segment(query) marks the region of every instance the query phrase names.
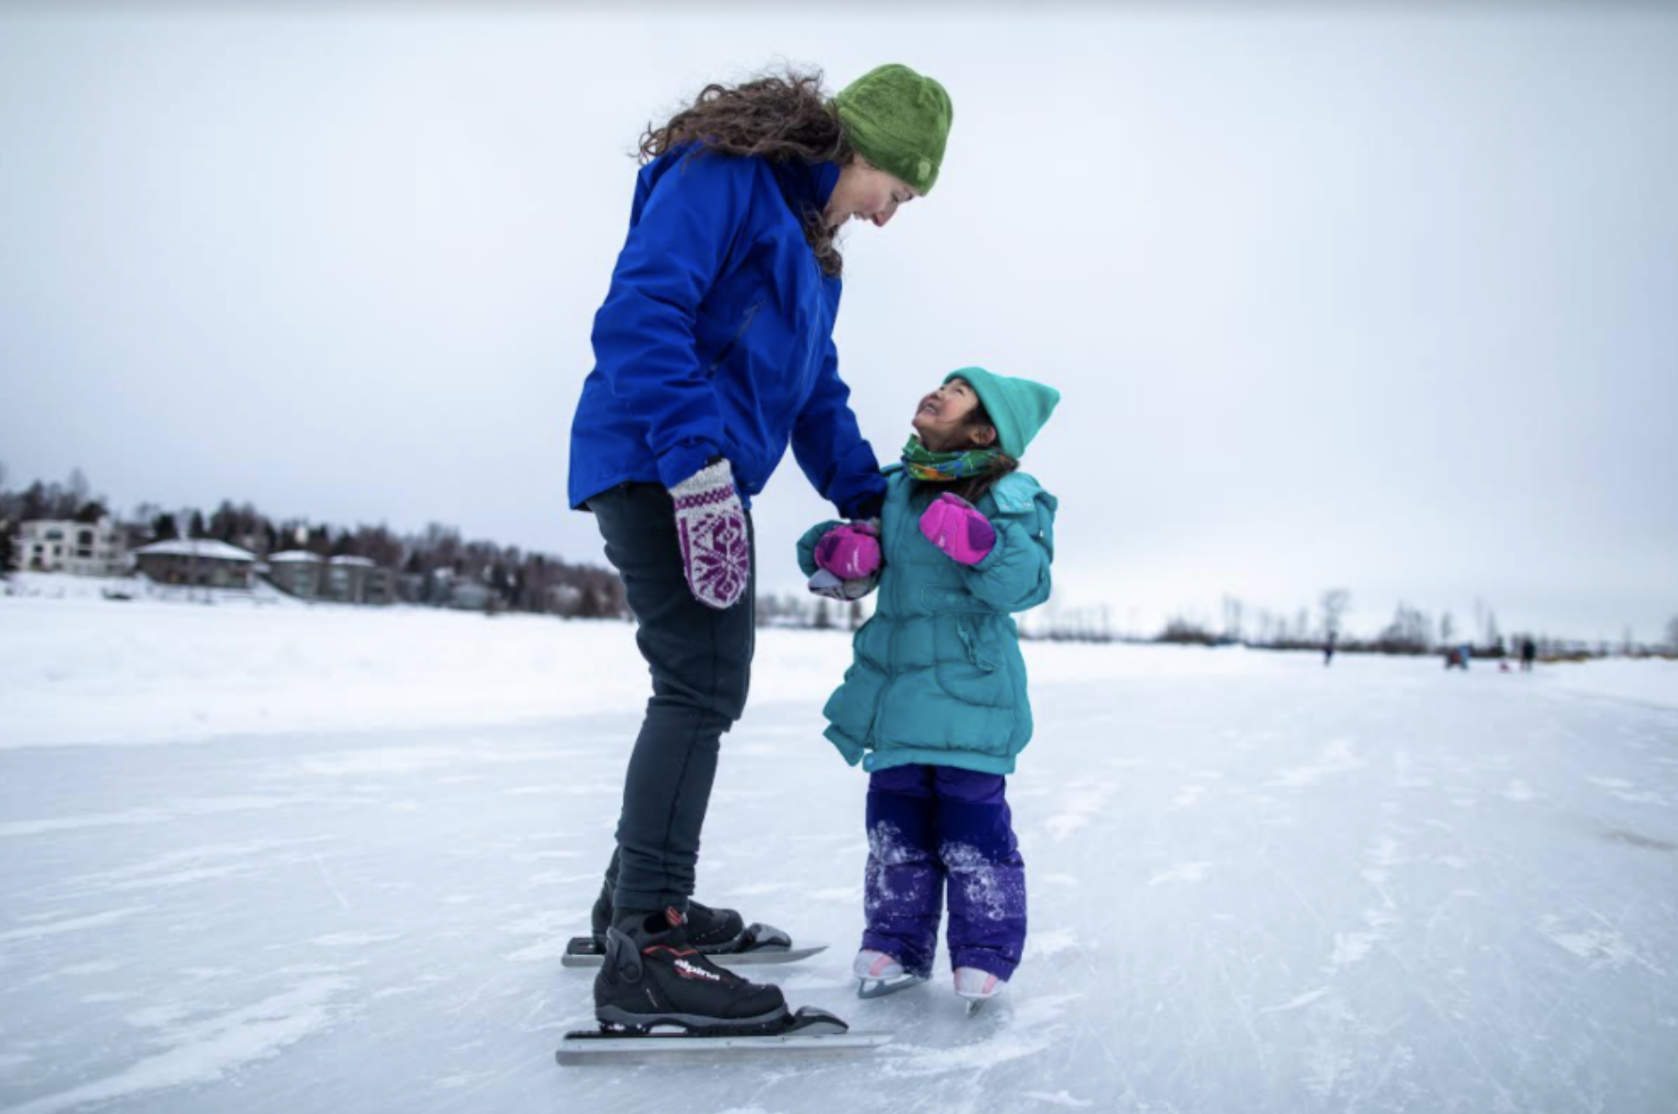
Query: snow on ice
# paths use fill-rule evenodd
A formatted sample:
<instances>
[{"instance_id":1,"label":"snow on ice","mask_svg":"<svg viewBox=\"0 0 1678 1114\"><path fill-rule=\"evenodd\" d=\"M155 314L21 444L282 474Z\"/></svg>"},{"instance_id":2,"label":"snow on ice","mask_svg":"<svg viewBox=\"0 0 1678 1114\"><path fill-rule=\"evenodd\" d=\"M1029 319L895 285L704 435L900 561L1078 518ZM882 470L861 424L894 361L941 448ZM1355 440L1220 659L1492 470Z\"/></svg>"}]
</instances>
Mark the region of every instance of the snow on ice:
<instances>
[{"instance_id":1,"label":"snow on ice","mask_svg":"<svg viewBox=\"0 0 1678 1114\"><path fill-rule=\"evenodd\" d=\"M0 597L0 1110L11 1112L588 1111L1278 1111L1671 1111L1678 1079L1678 665L1619 661L1446 675L1435 659L1395 660L1144 647L1028 645L1038 731L1009 787L1028 871L1032 924L1025 963L1004 996L970 1019L950 990L946 956L933 983L880 1001L856 1002L848 972L861 918L864 780L821 739L820 706L849 659L843 635L765 630L747 720L727 737L701 863L701 896L833 947L810 962L769 970L796 1003L820 1006L897 1040L869 1058L561 1069L551 1055L563 1031L590 1024L589 977L558 964L567 937L584 925L606 856L646 677L627 625L399 610L119 601Z\"/></svg>"}]
</instances>

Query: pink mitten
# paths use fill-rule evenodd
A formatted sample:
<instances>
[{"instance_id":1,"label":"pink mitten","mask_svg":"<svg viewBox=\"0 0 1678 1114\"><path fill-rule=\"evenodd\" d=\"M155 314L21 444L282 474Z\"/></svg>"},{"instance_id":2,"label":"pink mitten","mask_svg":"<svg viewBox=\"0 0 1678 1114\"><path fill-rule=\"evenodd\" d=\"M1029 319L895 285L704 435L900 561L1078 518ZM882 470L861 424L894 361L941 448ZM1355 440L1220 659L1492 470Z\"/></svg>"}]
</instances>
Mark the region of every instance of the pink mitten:
<instances>
[{"instance_id":1,"label":"pink mitten","mask_svg":"<svg viewBox=\"0 0 1678 1114\"><path fill-rule=\"evenodd\" d=\"M881 555L878 539L878 528L868 521L839 526L829 531L818 540L813 556L817 566L833 574L841 580L851 580L868 577L880 569Z\"/></svg>"},{"instance_id":2,"label":"pink mitten","mask_svg":"<svg viewBox=\"0 0 1678 1114\"><path fill-rule=\"evenodd\" d=\"M939 496L922 515L919 522L920 530L931 542L952 559L967 565L977 564L990 553L996 542L996 531L985 517L966 501L950 492Z\"/></svg>"}]
</instances>

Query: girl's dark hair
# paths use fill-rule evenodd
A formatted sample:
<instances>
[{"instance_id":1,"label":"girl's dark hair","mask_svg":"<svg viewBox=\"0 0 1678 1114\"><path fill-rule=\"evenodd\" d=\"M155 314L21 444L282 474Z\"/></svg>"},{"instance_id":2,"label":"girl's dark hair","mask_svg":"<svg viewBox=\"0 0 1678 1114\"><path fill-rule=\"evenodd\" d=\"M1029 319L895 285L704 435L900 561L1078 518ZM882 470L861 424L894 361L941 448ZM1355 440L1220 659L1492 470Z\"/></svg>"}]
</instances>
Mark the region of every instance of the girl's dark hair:
<instances>
[{"instance_id":1,"label":"girl's dark hair","mask_svg":"<svg viewBox=\"0 0 1678 1114\"><path fill-rule=\"evenodd\" d=\"M834 162L844 167L855 157L842 123L821 88L821 71L802 73L789 69L782 75L769 74L732 87L714 83L706 86L691 106L675 114L661 128L649 124L639 143L639 158L643 164L685 144L703 141L701 151L738 156L758 156L777 163L798 160L808 163ZM799 215L805 235L825 275L841 276L843 260L822 212L809 207Z\"/></svg>"},{"instance_id":2,"label":"girl's dark hair","mask_svg":"<svg viewBox=\"0 0 1678 1114\"><path fill-rule=\"evenodd\" d=\"M935 493L948 491L975 505L999 480L1019 467L1019 460L997 450L991 462L991 467L986 473L949 482L929 481L916 481L917 488L935 489ZM976 401L975 407L967 416L958 432L964 432L983 426L991 426L994 432L994 424L982 401ZM960 446L964 449L971 446Z\"/></svg>"}]
</instances>

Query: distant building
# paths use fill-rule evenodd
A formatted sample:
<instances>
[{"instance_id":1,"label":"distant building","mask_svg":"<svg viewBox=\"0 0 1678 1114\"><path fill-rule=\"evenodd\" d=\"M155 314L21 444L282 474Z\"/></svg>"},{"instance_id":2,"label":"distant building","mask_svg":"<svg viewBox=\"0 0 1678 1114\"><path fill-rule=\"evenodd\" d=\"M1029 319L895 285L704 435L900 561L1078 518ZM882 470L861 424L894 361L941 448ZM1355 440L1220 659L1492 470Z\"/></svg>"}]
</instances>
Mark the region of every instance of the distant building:
<instances>
[{"instance_id":1,"label":"distant building","mask_svg":"<svg viewBox=\"0 0 1678 1114\"><path fill-rule=\"evenodd\" d=\"M409 603L429 602L428 578L427 574L414 572L403 572L396 577L396 592L399 599Z\"/></svg>"},{"instance_id":2,"label":"distant building","mask_svg":"<svg viewBox=\"0 0 1678 1114\"><path fill-rule=\"evenodd\" d=\"M424 572L406 572L392 576L391 590L395 596L407 602L427 604L431 606L468 610L483 610L490 607L495 595L489 587L448 567L443 567Z\"/></svg>"},{"instance_id":3,"label":"distant building","mask_svg":"<svg viewBox=\"0 0 1678 1114\"><path fill-rule=\"evenodd\" d=\"M490 606L494 595L489 587L477 581L465 578L454 578L449 586L449 607L467 610L487 610Z\"/></svg>"},{"instance_id":4,"label":"distant building","mask_svg":"<svg viewBox=\"0 0 1678 1114\"><path fill-rule=\"evenodd\" d=\"M122 529L108 518L100 518L96 523L87 523L70 520L34 520L21 523L14 548L14 563L19 570L68 573L93 576L117 576L127 572L126 546Z\"/></svg>"},{"instance_id":5,"label":"distant building","mask_svg":"<svg viewBox=\"0 0 1678 1114\"><path fill-rule=\"evenodd\" d=\"M246 589L252 587L257 558L250 551L211 539L170 539L134 550L135 562L140 572L157 583L221 588Z\"/></svg>"},{"instance_id":6,"label":"distant building","mask_svg":"<svg viewBox=\"0 0 1678 1114\"><path fill-rule=\"evenodd\" d=\"M584 596L583 590L574 584L563 583L549 586L547 593L547 610L562 615L574 615L581 609Z\"/></svg>"},{"instance_id":7,"label":"distant building","mask_svg":"<svg viewBox=\"0 0 1678 1114\"><path fill-rule=\"evenodd\" d=\"M394 576L387 570L380 568L371 559L355 556L332 557L327 563L325 584L321 594L326 598L341 602L363 604L387 604L394 600Z\"/></svg>"},{"instance_id":8,"label":"distant building","mask_svg":"<svg viewBox=\"0 0 1678 1114\"><path fill-rule=\"evenodd\" d=\"M312 599L321 595L322 573L325 563L317 554L302 550L287 550L271 554L266 558L268 579L279 589L299 598Z\"/></svg>"}]
</instances>

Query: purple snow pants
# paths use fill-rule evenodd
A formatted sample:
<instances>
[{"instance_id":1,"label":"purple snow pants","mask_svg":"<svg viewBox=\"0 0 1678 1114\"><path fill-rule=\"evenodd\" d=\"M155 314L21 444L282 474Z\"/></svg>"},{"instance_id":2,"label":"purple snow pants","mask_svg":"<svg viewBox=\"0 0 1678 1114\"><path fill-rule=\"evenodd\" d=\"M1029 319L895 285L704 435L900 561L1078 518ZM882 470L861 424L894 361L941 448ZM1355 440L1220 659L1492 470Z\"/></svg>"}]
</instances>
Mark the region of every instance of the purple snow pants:
<instances>
[{"instance_id":1,"label":"purple snow pants","mask_svg":"<svg viewBox=\"0 0 1678 1114\"><path fill-rule=\"evenodd\" d=\"M938 766L906 765L872 773L867 799L868 856L865 883L865 929L862 946L892 955L909 971L929 976L936 951L939 921L947 882L949 915L948 938L952 967L974 967L1008 980L1020 962L1026 931L1025 867L1014 836L1003 776Z\"/></svg>"}]
</instances>

